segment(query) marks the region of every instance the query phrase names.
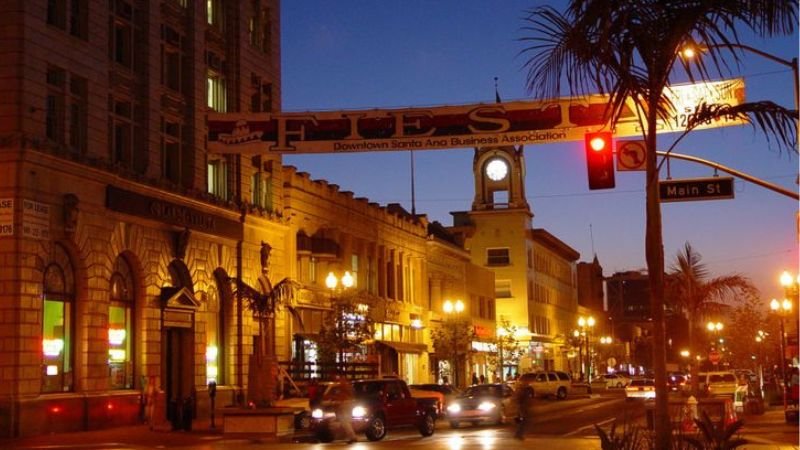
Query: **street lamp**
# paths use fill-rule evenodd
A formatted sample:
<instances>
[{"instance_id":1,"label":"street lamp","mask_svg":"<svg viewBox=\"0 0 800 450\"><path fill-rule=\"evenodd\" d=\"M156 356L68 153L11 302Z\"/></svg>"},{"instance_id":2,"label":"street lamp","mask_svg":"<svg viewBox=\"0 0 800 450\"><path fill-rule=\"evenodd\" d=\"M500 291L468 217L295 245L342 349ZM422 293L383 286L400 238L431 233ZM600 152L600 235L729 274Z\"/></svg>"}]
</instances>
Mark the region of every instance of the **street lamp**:
<instances>
[{"instance_id":1,"label":"street lamp","mask_svg":"<svg viewBox=\"0 0 800 450\"><path fill-rule=\"evenodd\" d=\"M712 48L728 47L737 48L755 54L772 61L790 68L793 73L794 105L796 110L798 107L798 81L798 58L795 57L790 60L784 59L758 49L744 44L733 43L729 43L723 46L719 45L699 46L688 46L681 51L680 55L686 59L694 58L698 52L702 53Z\"/></svg>"},{"instance_id":2,"label":"street lamp","mask_svg":"<svg viewBox=\"0 0 800 450\"><path fill-rule=\"evenodd\" d=\"M763 352L763 348L762 344L768 334L762 330L758 330L755 340L757 344L758 352L758 363L759 385L760 391L763 395L764 382L763 375L763 367L764 363Z\"/></svg>"},{"instance_id":3,"label":"street lamp","mask_svg":"<svg viewBox=\"0 0 800 450\"><path fill-rule=\"evenodd\" d=\"M451 324L452 328L450 332L452 339L452 349L454 353L452 363L453 386L459 387L459 370L458 366L459 360L459 353L458 349L459 343L460 323L457 321L453 324L449 318L457 318L464 309L464 304L462 300L458 299L454 301L445 300L443 304L443 311L448 318L447 322Z\"/></svg>"},{"instance_id":4,"label":"street lamp","mask_svg":"<svg viewBox=\"0 0 800 450\"><path fill-rule=\"evenodd\" d=\"M345 272L341 279L336 276L333 272L329 272L325 280L326 287L332 291L335 291L341 281L342 288L346 289L352 287L354 284L354 279L349 271L345 271Z\"/></svg>"},{"instance_id":5,"label":"street lamp","mask_svg":"<svg viewBox=\"0 0 800 450\"><path fill-rule=\"evenodd\" d=\"M591 382L592 375L591 372L591 364L592 362L590 344L590 336L591 328L595 325L595 321L594 317L590 316L587 318L580 316L578 320L578 324L581 329L583 333L585 338L586 352L586 367L587 379L590 384Z\"/></svg>"},{"instance_id":6,"label":"street lamp","mask_svg":"<svg viewBox=\"0 0 800 450\"><path fill-rule=\"evenodd\" d=\"M773 298L770 303L770 307L771 311L779 316L780 326L780 356L779 361L781 369L781 373L783 384L783 390L784 410L787 402L786 395L786 386L787 382L786 375L785 358L786 360L785 351L785 341L784 320L784 316L792 312L792 302L786 298L781 302Z\"/></svg>"}]
</instances>

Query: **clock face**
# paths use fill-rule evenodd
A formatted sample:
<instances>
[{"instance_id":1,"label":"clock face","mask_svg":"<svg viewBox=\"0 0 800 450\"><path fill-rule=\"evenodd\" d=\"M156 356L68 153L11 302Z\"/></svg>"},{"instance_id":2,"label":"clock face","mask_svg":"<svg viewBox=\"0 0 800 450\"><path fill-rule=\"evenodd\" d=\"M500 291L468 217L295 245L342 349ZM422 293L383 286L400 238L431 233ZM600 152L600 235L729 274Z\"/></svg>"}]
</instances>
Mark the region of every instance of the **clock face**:
<instances>
[{"instance_id":1,"label":"clock face","mask_svg":"<svg viewBox=\"0 0 800 450\"><path fill-rule=\"evenodd\" d=\"M502 180L507 176L508 172L508 164L504 160L499 158L496 158L489 161L485 168L485 173L490 179L494 181L498 181Z\"/></svg>"}]
</instances>

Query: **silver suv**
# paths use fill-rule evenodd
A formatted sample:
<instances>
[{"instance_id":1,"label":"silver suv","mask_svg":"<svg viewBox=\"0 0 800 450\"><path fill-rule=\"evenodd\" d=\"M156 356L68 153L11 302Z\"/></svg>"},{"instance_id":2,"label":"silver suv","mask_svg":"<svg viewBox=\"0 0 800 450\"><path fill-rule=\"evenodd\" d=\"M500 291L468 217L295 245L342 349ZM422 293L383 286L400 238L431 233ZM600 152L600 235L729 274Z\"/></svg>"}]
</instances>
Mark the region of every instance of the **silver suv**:
<instances>
[{"instance_id":1,"label":"silver suv","mask_svg":"<svg viewBox=\"0 0 800 450\"><path fill-rule=\"evenodd\" d=\"M548 396L553 396L560 400L566 399L571 385L571 378L567 373L559 371L549 371L547 372L542 372L528 373L521 375L518 384L528 382L534 390L534 395L543 397Z\"/></svg>"}]
</instances>

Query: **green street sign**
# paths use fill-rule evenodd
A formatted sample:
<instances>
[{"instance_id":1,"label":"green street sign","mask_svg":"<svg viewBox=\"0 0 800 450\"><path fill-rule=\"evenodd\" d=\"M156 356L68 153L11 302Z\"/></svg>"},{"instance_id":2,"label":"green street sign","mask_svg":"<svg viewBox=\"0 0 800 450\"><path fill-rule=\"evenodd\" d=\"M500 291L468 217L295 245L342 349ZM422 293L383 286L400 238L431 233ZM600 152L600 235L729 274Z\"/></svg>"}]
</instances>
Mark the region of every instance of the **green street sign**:
<instances>
[{"instance_id":1,"label":"green street sign","mask_svg":"<svg viewBox=\"0 0 800 450\"><path fill-rule=\"evenodd\" d=\"M712 177L710 178L702 178L675 180L669 180L659 181L659 195L661 203L668 202L691 201L726 199L734 199L733 177Z\"/></svg>"}]
</instances>

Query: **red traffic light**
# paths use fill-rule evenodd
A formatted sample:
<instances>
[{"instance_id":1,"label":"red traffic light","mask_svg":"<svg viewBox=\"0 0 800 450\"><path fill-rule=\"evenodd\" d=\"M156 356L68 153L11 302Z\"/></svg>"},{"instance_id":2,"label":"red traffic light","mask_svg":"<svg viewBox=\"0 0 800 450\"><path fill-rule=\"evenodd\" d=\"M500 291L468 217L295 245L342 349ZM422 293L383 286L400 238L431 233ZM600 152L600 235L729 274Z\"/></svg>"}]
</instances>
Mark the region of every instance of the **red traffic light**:
<instances>
[{"instance_id":1,"label":"red traffic light","mask_svg":"<svg viewBox=\"0 0 800 450\"><path fill-rule=\"evenodd\" d=\"M607 189L615 187L614 167L612 133L610 132L596 132L585 134L585 149L587 161L587 171L589 188L593 190L596 189Z\"/></svg>"}]
</instances>

